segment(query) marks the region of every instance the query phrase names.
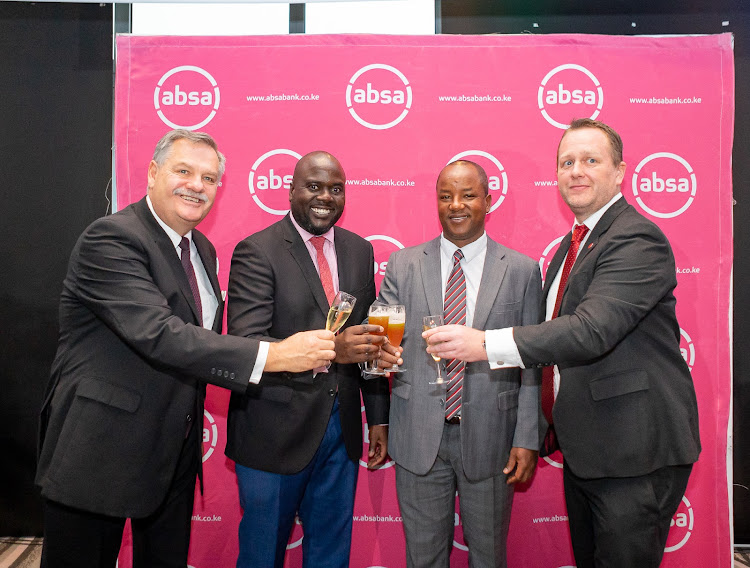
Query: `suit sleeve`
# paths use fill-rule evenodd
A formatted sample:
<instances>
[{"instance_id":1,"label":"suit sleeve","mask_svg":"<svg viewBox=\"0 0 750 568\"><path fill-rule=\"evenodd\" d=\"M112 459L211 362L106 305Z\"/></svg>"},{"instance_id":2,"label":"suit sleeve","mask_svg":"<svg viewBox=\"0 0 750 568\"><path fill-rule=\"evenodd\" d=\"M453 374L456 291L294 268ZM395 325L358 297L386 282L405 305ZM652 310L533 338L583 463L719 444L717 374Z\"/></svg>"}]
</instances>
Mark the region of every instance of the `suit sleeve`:
<instances>
[{"instance_id":1,"label":"suit sleeve","mask_svg":"<svg viewBox=\"0 0 750 568\"><path fill-rule=\"evenodd\" d=\"M258 342L220 336L212 331L185 321L175 314L157 280L169 276L164 274L154 275L155 264L163 259L154 258L139 234L131 229L127 229L110 217L94 222L81 237L77 251L71 259L71 277L68 281L72 294L97 318L110 328L121 340L153 366L193 377L199 380L242 392L246 389L258 350Z\"/></svg>"},{"instance_id":2,"label":"suit sleeve","mask_svg":"<svg viewBox=\"0 0 750 568\"><path fill-rule=\"evenodd\" d=\"M537 451L544 437L546 426L541 414L541 369L537 368L520 369L521 385L519 390L518 411L513 443L513 447L520 447ZM522 317L523 325L531 325L538 324L541 320L541 275L537 264L533 262L533 267L529 272L529 276L523 299Z\"/></svg>"},{"instance_id":3,"label":"suit sleeve","mask_svg":"<svg viewBox=\"0 0 750 568\"><path fill-rule=\"evenodd\" d=\"M591 271L575 272L568 281L566 294L580 286L585 288L574 311L538 325L514 328L514 337L525 366L585 362L606 354L637 326L640 322L676 284L674 257L667 239L655 225L640 223L629 232L609 230L612 235L599 245L607 248L598 255Z\"/></svg>"}]
</instances>

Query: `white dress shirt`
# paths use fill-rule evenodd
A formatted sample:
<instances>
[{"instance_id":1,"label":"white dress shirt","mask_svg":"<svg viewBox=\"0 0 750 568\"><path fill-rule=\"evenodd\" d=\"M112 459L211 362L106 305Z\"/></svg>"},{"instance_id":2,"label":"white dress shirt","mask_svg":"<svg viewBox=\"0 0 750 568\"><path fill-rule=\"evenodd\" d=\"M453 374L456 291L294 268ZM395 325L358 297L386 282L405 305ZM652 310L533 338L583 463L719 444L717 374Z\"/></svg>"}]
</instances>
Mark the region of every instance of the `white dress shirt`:
<instances>
[{"instance_id":1,"label":"white dress shirt","mask_svg":"<svg viewBox=\"0 0 750 568\"><path fill-rule=\"evenodd\" d=\"M481 282L487 247L487 237L486 232L476 240L466 245L459 247L450 241L441 234L440 243L441 267L441 280L443 296L443 306L447 282L453 267L453 256L456 250L460 248L463 254L460 264L466 281L466 326L471 328L475 309L478 290Z\"/></svg>"}]
</instances>

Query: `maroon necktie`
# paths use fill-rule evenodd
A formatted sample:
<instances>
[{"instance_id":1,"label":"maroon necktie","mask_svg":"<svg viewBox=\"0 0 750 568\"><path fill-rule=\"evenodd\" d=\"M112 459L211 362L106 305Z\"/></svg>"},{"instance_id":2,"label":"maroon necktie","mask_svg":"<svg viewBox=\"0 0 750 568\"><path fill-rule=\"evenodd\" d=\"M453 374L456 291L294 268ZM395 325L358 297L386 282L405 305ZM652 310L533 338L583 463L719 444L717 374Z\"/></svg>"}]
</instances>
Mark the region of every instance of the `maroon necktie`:
<instances>
[{"instance_id":1,"label":"maroon necktie","mask_svg":"<svg viewBox=\"0 0 750 568\"><path fill-rule=\"evenodd\" d=\"M445 324L451 324L466 325L466 286L465 277L460 264L463 254L458 248L453 255L453 266L447 282L444 303L444 318ZM456 359L452 359L446 362L446 370L448 377L448 382L446 398L446 419L450 419L457 415L461 407L461 397L465 366L465 362Z\"/></svg>"},{"instance_id":2,"label":"maroon necktie","mask_svg":"<svg viewBox=\"0 0 750 568\"><path fill-rule=\"evenodd\" d=\"M326 240L325 237L319 236L315 236L310 239L317 252L317 261L319 272L319 274L324 291L329 304L333 301L335 294L330 267L324 253L323 247Z\"/></svg>"},{"instance_id":3,"label":"maroon necktie","mask_svg":"<svg viewBox=\"0 0 750 568\"><path fill-rule=\"evenodd\" d=\"M572 268L575 262L580 244L588 231L588 227L582 224L575 226L570 244L562 271L555 304L552 315L550 319L554 319L558 316L562 299L567 281ZM542 381L542 410L550 426L553 422L552 415L552 408L554 404L554 371L553 366L548 366L543 368Z\"/></svg>"},{"instance_id":4,"label":"maroon necktie","mask_svg":"<svg viewBox=\"0 0 750 568\"><path fill-rule=\"evenodd\" d=\"M181 252L181 261L186 274L199 316L199 320L201 327L203 324L202 307L199 289L194 269L190 257L190 240L183 236L179 245Z\"/></svg>"}]
</instances>

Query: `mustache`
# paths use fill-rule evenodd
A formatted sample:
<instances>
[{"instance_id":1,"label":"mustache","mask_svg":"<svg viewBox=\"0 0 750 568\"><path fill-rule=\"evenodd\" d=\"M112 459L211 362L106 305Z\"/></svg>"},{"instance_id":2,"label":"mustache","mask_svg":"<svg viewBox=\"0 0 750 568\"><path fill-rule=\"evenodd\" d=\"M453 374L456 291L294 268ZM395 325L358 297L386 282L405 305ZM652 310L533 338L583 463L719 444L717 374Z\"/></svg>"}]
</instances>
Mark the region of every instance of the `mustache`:
<instances>
[{"instance_id":1,"label":"mustache","mask_svg":"<svg viewBox=\"0 0 750 568\"><path fill-rule=\"evenodd\" d=\"M197 199L205 203L208 203L208 198L205 194L201 193L196 193L191 191L184 188L178 188L173 191L173 195L180 195L189 197Z\"/></svg>"}]
</instances>

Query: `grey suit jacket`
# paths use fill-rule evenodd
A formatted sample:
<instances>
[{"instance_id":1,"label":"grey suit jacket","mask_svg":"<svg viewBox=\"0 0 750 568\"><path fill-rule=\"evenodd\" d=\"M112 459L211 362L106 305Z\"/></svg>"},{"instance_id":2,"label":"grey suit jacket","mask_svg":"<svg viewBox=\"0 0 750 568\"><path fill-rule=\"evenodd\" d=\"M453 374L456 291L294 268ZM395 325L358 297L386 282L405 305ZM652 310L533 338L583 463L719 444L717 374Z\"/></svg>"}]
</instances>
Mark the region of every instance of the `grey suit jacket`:
<instances>
[{"instance_id":1,"label":"grey suit jacket","mask_svg":"<svg viewBox=\"0 0 750 568\"><path fill-rule=\"evenodd\" d=\"M83 233L72 252L60 302L60 339L43 408L40 432L40 454L36 479L45 497L66 505L115 517L142 517L151 514L163 500L171 483L190 422L202 423L204 382L245 392L258 350L258 341L220 335L223 304L215 271L216 252L207 238L194 229L193 238L219 302L213 331L202 328L188 281L171 240L153 217L144 199L119 212L95 221ZM201 448L196 443L195 459L200 464Z\"/></svg>"},{"instance_id":2,"label":"grey suit jacket","mask_svg":"<svg viewBox=\"0 0 750 568\"><path fill-rule=\"evenodd\" d=\"M405 371L393 377L389 440L389 453L399 465L418 475L427 473L434 463L445 424L445 388L428 384L436 375L436 367L421 336L423 316L443 313L443 296L440 266L440 237L426 243L395 252L390 257L378 300L384 303L406 305L406 324L403 342ZM481 480L500 474L507 461L511 447L522 447L538 451L545 424L540 417L540 371L535 369L527 370L513 369L491 370L487 361L467 363L462 398L461 448L465 473L470 480ZM473 328L485 329L538 323L541 288L539 268L535 261L488 238L487 251L473 319Z\"/></svg>"},{"instance_id":3,"label":"grey suit jacket","mask_svg":"<svg viewBox=\"0 0 750 568\"><path fill-rule=\"evenodd\" d=\"M606 211L587 240L572 269L563 296L559 316L540 325L514 328L514 337L525 366L557 364L561 375L560 389L553 411L556 433L568 467L577 475L586 478L641 476L664 466L694 463L700 451L696 397L689 370L679 350L679 326L676 318L674 290L677 284L674 258L669 242L660 229L621 198ZM563 262L571 238L570 233L563 241L549 268L549 274L554 275ZM545 298L552 280L551 276L545 283Z\"/></svg>"}]
</instances>

